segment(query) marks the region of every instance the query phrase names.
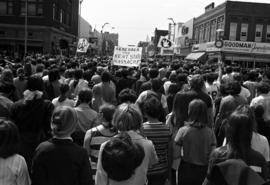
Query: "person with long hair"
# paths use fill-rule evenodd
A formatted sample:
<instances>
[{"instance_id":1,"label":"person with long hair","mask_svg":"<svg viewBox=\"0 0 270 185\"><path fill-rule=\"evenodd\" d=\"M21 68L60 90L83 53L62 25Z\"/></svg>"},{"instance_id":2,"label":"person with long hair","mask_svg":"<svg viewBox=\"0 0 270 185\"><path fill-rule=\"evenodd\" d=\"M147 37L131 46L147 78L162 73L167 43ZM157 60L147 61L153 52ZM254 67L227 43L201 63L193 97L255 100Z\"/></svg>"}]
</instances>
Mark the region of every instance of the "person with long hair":
<instances>
[{"instance_id":1,"label":"person with long hair","mask_svg":"<svg viewBox=\"0 0 270 185\"><path fill-rule=\"evenodd\" d=\"M104 148L106 143L101 144L98 160L96 178L96 184L101 185L107 185L109 180L109 185L117 185L121 184L126 185L126 184L131 185L140 185L147 184L147 177L146 177L149 166L150 167L158 162L158 160L153 143L145 138L140 134L140 129L143 121L142 116L140 110L136 105L132 104L127 104L125 103L118 106L115 112L113 117L112 124L120 133L125 132L129 135L132 141L136 144L138 144L143 148L145 155L141 163L135 170L134 175L130 178L126 180L119 182L115 180L110 178L108 180L108 174L104 168L102 164L102 157Z\"/></svg>"},{"instance_id":2,"label":"person with long hair","mask_svg":"<svg viewBox=\"0 0 270 185\"><path fill-rule=\"evenodd\" d=\"M100 123L101 124L88 130L85 135L83 147L87 150L91 163L93 178L94 179L95 177L97 165L98 157L100 149L101 144L107 141L112 137L116 135L118 133L117 132L114 126L113 128L112 121L113 115L115 111L115 106L111 104L104 104L99 108L98 119Z\"/></svg>"},{"instance_id":3,"label":"person with long hair","mask_svg":"<svg viewBox=\"0 0 270 185\"><path fill-rule=\"evenodd\" d=\"M68 84L61 84L60 87L60 96L53 99L52 102L53 103L55 107L62 106L67 106L74 107L75 103L75 101L68 98L69 94L69 91L70 89Z\"/></svg>"},{"instance_id":4,"label":"person with long hair","mask_svg":"<svg viewBox=\"0 0 270 185\"><path fill-rule=\"evenodd\" d=\"M19 133L18 129L14 123L8 120L2 119L0 119L0 184L5 185L14 185L12 184L29 185L31 183L27 167L24 157L18 154L19 148Z\"/></svg>"},{"instance_id":5,"label":"person with long hair","mask_svg":"<svg viewBox=\"0 0 270 185\"><path fill-rule=\"evenodd\" d=\"M201 185L206 176L209 158L212 151L216 146L216 139L213 131L209 126L209 122L207 114L207 106L201 99L196 99L190 102L188 110L188 120L183 127L180 128L175 138L176 143L181 146L181 160L180 165L178 171L178 185Z\"/></svg>"},{"instance_id":6,"label":"person with long hair","mask_svg":"<svg viewBox=\"0 0 270 185\"><path fill-rule=\"evenodd\" d=\"M227 144L224 146L215 149L211 154L209 162L208 170L208 174L204 184L209 184L214 179L208 178L211 177L211 174L214 166L229 159L237 159L243 161L266 180L268 172L267 164L264 157L258 152L251 148L251 142L254 129L254 119L246 113L246 105L240 105L229 117L227 123L226 134Z\"/></svg>"}]
</instances>

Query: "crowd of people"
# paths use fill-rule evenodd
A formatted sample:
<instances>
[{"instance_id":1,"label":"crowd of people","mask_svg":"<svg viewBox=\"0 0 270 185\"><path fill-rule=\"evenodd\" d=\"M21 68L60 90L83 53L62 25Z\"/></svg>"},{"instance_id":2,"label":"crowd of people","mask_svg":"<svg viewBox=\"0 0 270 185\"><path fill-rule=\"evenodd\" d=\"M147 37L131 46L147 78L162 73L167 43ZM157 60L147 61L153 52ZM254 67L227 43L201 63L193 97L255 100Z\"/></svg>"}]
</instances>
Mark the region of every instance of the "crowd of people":
<instances>
[{"instance_id":1,"label":"crowd of people","mask_svg":"<svg viewBox=\"0 0 270 185\"><path fill-rule=\"evenodd\" d=\"M111 66L109 60L83 57L73 58L60 58L39 55L26 58L24 62L12 63L0 58L0 184L7 185L19 184L24 185L165 185L250 185L266 185L270 178L269 168L270 160L269 144L270 138L270 69L260 69L244 70L238 66L230 65L225 66L221 61L211 64L205 64L180 61L173 61L168 64L161 61L143 62L139 68Z\"/></svg>"}]
</instances>

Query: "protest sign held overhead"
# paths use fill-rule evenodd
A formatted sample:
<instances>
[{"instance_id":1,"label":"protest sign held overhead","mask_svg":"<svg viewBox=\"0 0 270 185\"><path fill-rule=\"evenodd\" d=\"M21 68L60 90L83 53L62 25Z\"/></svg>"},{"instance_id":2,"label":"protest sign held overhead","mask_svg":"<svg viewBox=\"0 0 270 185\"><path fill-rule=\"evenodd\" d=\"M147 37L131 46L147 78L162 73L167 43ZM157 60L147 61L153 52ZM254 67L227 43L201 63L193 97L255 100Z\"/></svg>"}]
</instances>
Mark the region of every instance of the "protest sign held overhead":
<instances>
[{"instance_id":1,"label":"protest sign held overhead","mask_svg":"<svg viewBox=\"0 0 270 185\"><path fill-rule=\"evenodd\" d=\"M78 53L86 53L89 46L89 41L88 43L87 39L83 38L80 38L78 43L77 50Z\"/></svg>"},{"instance_id":2,"label":"protest sign held overhead","mask_svg":"<svg viewBox=\"0 0 270 185\"><path fill-rule=\"evenodd\" d=\"M131 67L135 67L139 66L141 62L142 52L142 48L140 47L124 47L116 46L115 45L113 58L112 65L124 66Z\"/></svg>"},{"instance_id":3,"label":"protest sign held overhead","mask_svg":"<svg viewBox=\"0 0 270 185\"><path fill-rule=\"evenodd\" d=\"M170 40L163 36L161 36L159 42L158 43L158 47L163 48L164 48L168 49L173 47L173 42Z\"/></svg>"}]
</instances>

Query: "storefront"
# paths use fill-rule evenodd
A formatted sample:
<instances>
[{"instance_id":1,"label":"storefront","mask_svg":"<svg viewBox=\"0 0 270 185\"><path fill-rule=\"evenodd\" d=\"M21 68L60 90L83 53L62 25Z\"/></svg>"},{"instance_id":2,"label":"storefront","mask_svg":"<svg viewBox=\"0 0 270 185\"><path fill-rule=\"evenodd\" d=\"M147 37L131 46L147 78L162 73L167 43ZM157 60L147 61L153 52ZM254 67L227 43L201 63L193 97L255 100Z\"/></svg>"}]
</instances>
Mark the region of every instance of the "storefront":
<instances>
[{"instance_id":1,"label":"storefront","mask_svg":"<svg viewBox=\"0 0 270 185\"><path fill-rule=\"evenodd\" d=\"M220 58L227 64L236 63L244 67L251 68L253 67L270 66L270 43L247 42L241 41L234 41L224 40L221 47L219 48L215 47L215 42L211 42L199 44L193 46L193 52L206 52L208 60L214 60Z\"/></svg>"}]
</instances>

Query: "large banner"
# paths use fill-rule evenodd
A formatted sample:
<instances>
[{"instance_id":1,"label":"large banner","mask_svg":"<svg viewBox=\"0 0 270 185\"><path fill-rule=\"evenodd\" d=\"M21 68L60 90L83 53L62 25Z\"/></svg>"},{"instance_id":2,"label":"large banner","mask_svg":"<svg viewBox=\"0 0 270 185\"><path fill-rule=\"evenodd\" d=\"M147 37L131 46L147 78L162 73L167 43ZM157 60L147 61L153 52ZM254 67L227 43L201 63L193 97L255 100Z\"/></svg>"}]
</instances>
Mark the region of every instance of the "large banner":
<instances>
[{"instance_id":1,"label":"large banner","mask_svg":"<svg viewBox=\"0 0 270 185\"><path fill-rule=\"evenodd\" d=\"M139 66L141 62L142 52L142 48L140 47L124 47L116 46L115 45L113 58L112 65L123 66L131 67L135 67Z\"/></svg>"},{"instance_id":2,"label":"large banner","mask_svg":"<svg viewBox=\"0 0 270 185\"><path fill-rule=\"evenodd\" d=\"M77 50L78 53L86 53L89 46L89 41L88 43L87 39L83 38L80 38L78 43Z\"/></svg>"}]
</instances>

